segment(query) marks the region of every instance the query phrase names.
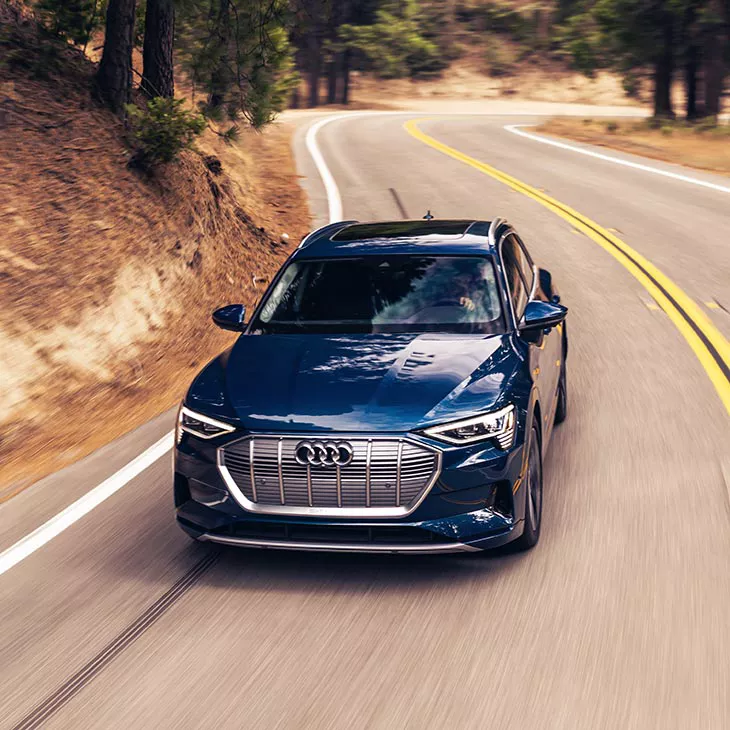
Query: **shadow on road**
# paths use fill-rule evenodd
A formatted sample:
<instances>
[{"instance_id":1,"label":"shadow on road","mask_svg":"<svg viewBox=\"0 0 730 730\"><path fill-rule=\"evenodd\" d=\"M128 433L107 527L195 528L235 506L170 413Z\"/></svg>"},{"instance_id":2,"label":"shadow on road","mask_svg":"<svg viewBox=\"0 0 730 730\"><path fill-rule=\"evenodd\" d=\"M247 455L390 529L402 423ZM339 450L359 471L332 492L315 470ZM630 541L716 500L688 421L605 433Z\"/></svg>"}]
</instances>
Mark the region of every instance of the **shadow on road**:
<instances>
[{"instance_id":1,"label":"shadow on road","mask_svg":"<svg viewBox=\"0 0 730 730\"><path fill-rule=\"evenodd\" d=\"M424 556L323 553L231 548L222 547L216 567L201 579L201 583L229 589L279 591L290 593L294 591L308 592L313 590L359 592L369 592L373 590L396 590L445 584L451 586L457 583L476 581L482 584L510 570L515 563L520 561L520 555L477 553L460 555Z\"/></svg>"}]
</instances>

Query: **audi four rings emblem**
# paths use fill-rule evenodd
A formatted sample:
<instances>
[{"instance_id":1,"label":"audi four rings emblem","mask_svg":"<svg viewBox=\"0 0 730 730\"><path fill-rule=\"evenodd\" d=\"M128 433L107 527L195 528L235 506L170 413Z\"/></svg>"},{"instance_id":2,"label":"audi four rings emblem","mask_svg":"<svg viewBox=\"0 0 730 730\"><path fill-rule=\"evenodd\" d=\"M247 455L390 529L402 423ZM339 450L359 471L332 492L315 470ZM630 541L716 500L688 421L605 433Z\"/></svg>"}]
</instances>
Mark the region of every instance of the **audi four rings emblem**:
<instances>
[{"instance_id":1,"label":"audi four rings emblem","mask_svg":"<svg viewBox=\"0 0 730 730\"><path fill-rule=\"evenodd\" d=\"M295 458L300 465L323 466L346 466L352 461L354 453L352 445L344 441L303 441L296 445Z\"/></svg>"}]
</instances>

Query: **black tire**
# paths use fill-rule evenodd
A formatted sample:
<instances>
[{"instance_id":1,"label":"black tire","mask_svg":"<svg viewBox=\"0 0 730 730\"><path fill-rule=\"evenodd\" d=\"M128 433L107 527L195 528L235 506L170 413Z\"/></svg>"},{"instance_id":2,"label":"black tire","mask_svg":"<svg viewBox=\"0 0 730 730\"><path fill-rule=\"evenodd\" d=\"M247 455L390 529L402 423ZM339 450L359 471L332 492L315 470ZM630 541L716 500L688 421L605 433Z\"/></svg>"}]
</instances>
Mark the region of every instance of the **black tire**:
<instances>
[{"instance_id":1,"label":"black tire","mask_svg":"<svg viewBox=\"0 0 730 730\"><path fill-rule=\"evenodd\" d=\"M511 543L512 549L516 552L524 551L532 548L538 543L540 535L543 495L543 489L542 468L539 436L536 426L533 425L528 446L528 459L522 487L525 495L525 506L524 529L521 536Z\"/></svg>"},{"instance_id":2,"label":"black tire","mask_svg":"<svg viewBox=\"0 0 730 730\"><path fill-rule=\"evenodd\" d=\"M567 369L565 360L564 356L561 365L561 370L559 380L557 396L557 403L555 412L554 423L559 424L566 420L567 414Z\"/></svg>"}]
</instances>

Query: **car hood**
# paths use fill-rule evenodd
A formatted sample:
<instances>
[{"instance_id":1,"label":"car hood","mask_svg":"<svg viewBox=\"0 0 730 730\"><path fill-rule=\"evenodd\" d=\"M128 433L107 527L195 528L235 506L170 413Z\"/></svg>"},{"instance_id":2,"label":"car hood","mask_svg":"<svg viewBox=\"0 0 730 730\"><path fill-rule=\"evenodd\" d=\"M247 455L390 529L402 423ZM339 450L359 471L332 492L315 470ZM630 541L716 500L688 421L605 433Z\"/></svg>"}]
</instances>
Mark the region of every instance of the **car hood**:
<instances>
[{"instance_id":1,"label":"car hood","mask_svg":"<svg viewBox=\"0 0 730 730\"><path fill-rule=\"evenodd\" d=\"M185 403L206 413L240 421L242 427L253 430L404 431L500 407L507 380L512 377L520 360L506 336L477 336L422 334L374 335L242 335L230 351L211 363L193 383Z\"/></svg>"}]
</instances>

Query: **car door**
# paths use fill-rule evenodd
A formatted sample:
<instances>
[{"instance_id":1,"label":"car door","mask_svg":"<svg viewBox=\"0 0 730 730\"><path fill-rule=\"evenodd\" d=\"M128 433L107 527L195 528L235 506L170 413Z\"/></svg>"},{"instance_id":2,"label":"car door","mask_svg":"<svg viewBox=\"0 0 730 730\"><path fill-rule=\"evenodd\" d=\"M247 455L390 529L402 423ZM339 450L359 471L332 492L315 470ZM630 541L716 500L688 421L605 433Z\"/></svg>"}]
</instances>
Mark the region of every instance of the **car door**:
<instances>
[{"instance_id":1,"label":"car door","mask_svg":"<svg viewBox=\"0 0 730 730\"><path fill-rule=\"evenodd\" d=\"M561 349L561 335L556 327L535 336L534 341L528 341L530 369L540 395L543 419L542 429L545 436L549 435L553 418L560 371ZM523 243L513 232L504 238L502 245L502 259L510 290L516 322L519 327L526 303L532 299L541 297L541 291L537 279L537 271Z\"/></svg>"}]
</instances>

